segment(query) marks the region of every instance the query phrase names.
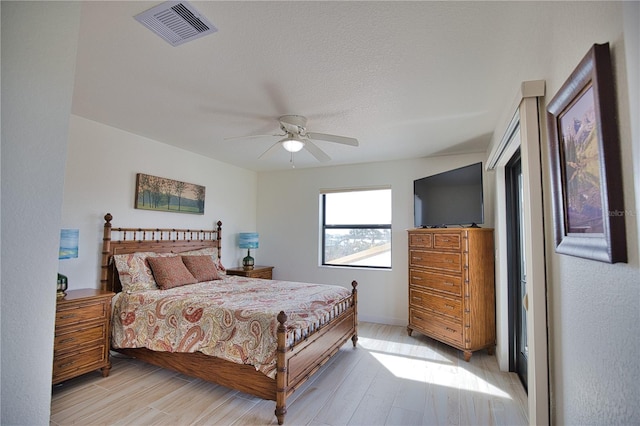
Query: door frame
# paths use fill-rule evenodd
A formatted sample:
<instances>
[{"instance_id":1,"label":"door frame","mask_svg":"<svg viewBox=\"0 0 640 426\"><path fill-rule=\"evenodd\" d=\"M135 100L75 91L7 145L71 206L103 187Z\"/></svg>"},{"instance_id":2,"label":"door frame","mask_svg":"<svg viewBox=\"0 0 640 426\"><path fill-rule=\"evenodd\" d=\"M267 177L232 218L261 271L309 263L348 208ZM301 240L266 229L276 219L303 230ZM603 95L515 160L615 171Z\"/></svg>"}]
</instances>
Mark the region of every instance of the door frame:
<instances>
[{"instance_id":1,"label":"door frame","mask_svg":"<svg viewBox=\"0 0 640 426\"><path fill-rule=\"evenodd\" d=\"M544 121L542 115L545 81L529 81L522 83L515 104L511 108L502 138L492 141L486 166L487 171L496 171L495 187L496 269L496 284L497 326L498 346L496 352L501 370L508 371L508 289L506 244L506 218L505 165L520 146L524 189L523 199L525 235L525 256L528 267L528 294L527 329L529 348L528 383L528 416L530 425L550 425L549 380L546 287L546 274L544 244L544 231L541 164L540 155L541 131Z\"/></svg>"}]
</instances>

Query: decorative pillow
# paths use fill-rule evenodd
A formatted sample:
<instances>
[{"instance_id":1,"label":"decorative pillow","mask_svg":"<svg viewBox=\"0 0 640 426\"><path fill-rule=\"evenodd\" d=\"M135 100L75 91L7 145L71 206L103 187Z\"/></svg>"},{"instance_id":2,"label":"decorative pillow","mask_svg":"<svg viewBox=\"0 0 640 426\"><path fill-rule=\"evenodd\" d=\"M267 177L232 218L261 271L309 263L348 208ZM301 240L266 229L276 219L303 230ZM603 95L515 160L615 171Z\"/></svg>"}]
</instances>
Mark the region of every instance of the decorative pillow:
<instances>
[{"instance_id":1,"label":"decorative pillow","mask_svg":"<svg viewBox=\"0 0 640 426\"><path fill-rule=\"evenodd\" d=\"M196 278L198 282L217 280L221 279L218 274L215 264L211 256L206 255L200 256L183 256L182 260L189 272Z\"/></svg>"},{"instance_id":2,"label":"decorative pillow","mask_svg":"<svg viewBox=\"0 0 640 426\"><path fill-rule=\"evenodd\" d=\"M154 278L147 262L147 258L152 257L175 257L178 255L171 253L138 252L128 254L114 255L113 257L122 287L123 292L131 292L147 290L156 290L157 288Z\"/></svg>"},{"instance_id":3,"label":"decorative pillow","mask_svg":"<svg viewBox=\"0 0 640 426\"><path fill-rule=\"evenodd\" d=\"M149 257L147 258L157 285L162 289L168 289L189 284L193 284L197 282L196 278L191 274L183 262L181 257L176 256L174 257Z\"/></svg>"},{"instance_id":4,"label":"decorative pillow","mask_svg":"<svg viewBox=\"0 0 640 426\"><path fill-rule=\"evenodd\" d=\"M226 268L222 264L218 256L218 248L208 247L210 248L205 248L184 252L177 253L182 256L198 256L207 255L211 257L217 269L218 275L226 275Z\"/></svg>"}]
</instances>

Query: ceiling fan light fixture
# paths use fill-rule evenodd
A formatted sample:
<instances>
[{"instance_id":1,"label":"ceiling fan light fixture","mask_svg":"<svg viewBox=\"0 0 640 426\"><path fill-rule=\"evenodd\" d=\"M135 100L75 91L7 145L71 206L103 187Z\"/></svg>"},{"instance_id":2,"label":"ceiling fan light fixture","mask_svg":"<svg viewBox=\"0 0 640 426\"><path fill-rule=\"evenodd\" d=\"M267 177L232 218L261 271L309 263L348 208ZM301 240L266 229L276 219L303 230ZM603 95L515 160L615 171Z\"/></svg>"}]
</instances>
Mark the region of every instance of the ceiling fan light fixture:
<instances>
[{"instance_id":1,"label":"ceiling fan light fixture","mask_svg":"<svg viewBox=\"0 0 640 426\"><path fill-rule=\"evenodd\" d=\"M286 137L280 141L284 149L288 151L288 152L295 153L301 151L304 146L304 142L299 140L292 137Z\"/></svg>"},{"instance_id":2,"label":"ceiling fan light fixture","mask_svg":"<svg viewBox=\"0 0 640 426\"><path fill-rule=\"evenodd\" d=\"M294 154L304 149L316 159L321 162L327 162L332 159L319 147L315 143L315 141L323 141L358 147L358 139L353 138L322 133L308 132L306 126L307 119L303 116L295 115L287 115L279 117L280 128L283 133L270 135L254 135L244 136L244 138L271 136L280 138L267 149L257 158L265 158L270 155L279 150L281 145L290 155L292 167L295 167L293 160ZM225 138L225 140L236 139L237 138Z\"/></svg>"}]
</instances>

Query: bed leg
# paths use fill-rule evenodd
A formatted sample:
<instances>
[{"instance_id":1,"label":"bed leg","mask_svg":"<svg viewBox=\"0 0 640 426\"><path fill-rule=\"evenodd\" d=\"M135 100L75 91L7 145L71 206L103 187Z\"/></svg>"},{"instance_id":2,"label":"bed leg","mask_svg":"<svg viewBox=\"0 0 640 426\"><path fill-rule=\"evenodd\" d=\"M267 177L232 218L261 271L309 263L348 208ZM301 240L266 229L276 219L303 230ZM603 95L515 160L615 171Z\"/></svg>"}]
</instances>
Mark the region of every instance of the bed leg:
<instances>
[{"instance_id":1,"label":"bed leg","mask_svg":"<svg viewBox=\"0 0 640 426\"><path fill-rule=\"evenodd\" d=\"M288 376L286 355L286 326L287 316L282 310L277 317L278 324L277 335L277 355L276 364L277 368L276 377L276 406L275 413L279 425L283 425L285 415L287 412L286 406L287 384L287 376Z\"/></svg>"},{"instance_id":2,"label":"bed leg","mask_svg":"<svg viewBox=\"0 0 640 426\"><path fill-rule=\"evenodd\" d=\"M278 423L278 425L283 425L284 421L284 418L287 412L286 406L279 407L281 406L276 405L275 415L276 415Z\"/></svg>"},{"instance_id":3,"label":"bed leg","mask_svg":"<svg viewBox=\"0 0 640 426\"><path fill-rule=\"evenodd\" d=\"M358 338L358 328L357 317L358 319L357 312L358 314L357 307L357 285L358 285L357 281L353 280L351 284L353 289L352 292L355 315L354 318L355 318L354 329L354 334L351 339L353 343L353 347L355 348L357 344Z\"/></svg>"}]
</instances>

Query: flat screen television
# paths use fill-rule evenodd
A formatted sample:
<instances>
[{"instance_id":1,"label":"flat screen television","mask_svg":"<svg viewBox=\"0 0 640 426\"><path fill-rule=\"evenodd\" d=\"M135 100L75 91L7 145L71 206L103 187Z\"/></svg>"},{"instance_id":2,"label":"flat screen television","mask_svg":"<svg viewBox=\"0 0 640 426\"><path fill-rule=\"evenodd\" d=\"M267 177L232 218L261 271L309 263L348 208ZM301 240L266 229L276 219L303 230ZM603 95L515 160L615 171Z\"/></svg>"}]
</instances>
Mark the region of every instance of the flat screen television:
<instances>
[{"instance_id":1,"label":"flat screen television","mask_svg":"<svg viewBox=\"0 0 640 426\"><path fill-rule=\"evenodd\" d=\"M415 180L414 185L414 227L476 226L484 221L483 194L482 162Z\"/></svg>"}]
</instances>

